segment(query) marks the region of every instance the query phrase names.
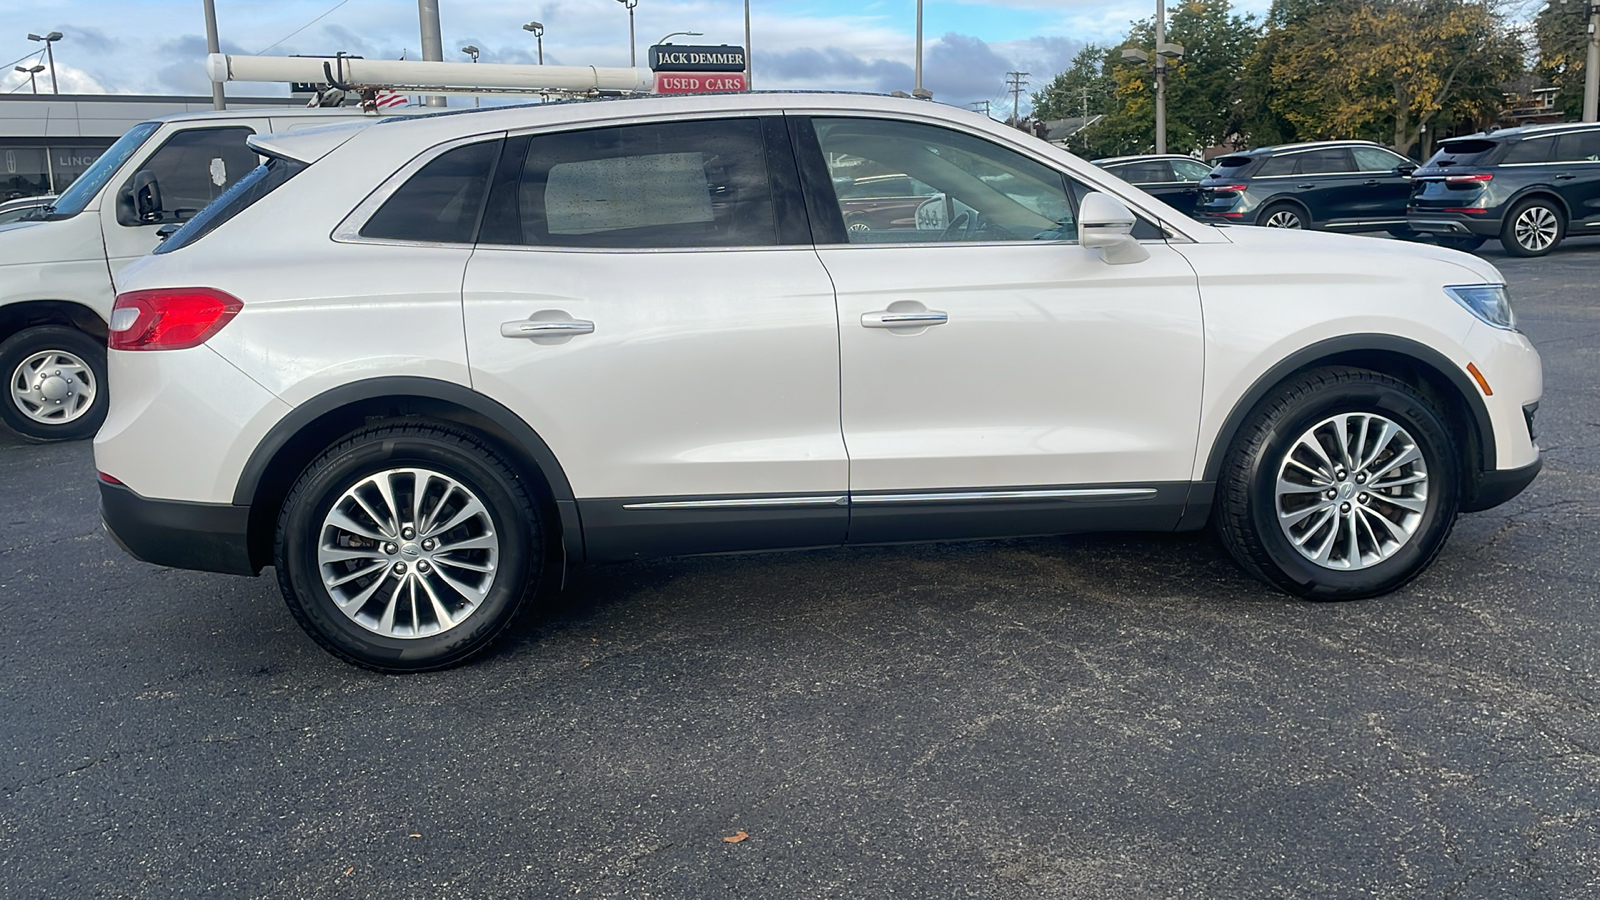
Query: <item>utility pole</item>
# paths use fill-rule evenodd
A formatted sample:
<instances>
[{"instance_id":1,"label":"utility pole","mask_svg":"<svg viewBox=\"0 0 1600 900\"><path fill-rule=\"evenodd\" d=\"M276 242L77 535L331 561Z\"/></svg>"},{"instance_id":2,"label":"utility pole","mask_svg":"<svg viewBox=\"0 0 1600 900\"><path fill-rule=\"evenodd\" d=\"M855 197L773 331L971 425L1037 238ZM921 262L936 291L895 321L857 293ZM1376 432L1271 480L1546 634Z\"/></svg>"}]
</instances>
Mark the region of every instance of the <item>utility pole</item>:
<instances>
[{"instance_id":1,"label":"utility pole","mask_svg":"<svg viewBox=\"0 0 1600 900\"><path fill-rule=\"evenodd\" d=\"M204 13L207 41L208 53L213 54L220 53L220 48L214 0L203 0ZM223 83L212 81L212 101L214 110L222 110L226 109Z\"/></svg>"},{"instance_id":2,"label":"utility pole","mask_svg":"<svg viewBox=\"0 0 1600 900\"><path fill-rule=\"evenodd\" d=\"M916 7L916 28L914 88L912 93L914 97L922 98L924 93L923 84L923 4L922 0L917 0Z\"/></svg>"},{"instance_id":3,"label":"utility pole","mask_svg":"<svg viewBox=\"0 0 1600 900\"><path fill-rule=\"evenodd\" d=\"M745 60L745 72L746 90L753 90L752 67L751 29L750 0L745 0L744 5Z\"/></svg>"},{"instance_id":4,"label":"utility pole","mask_svg":"<svg viewBox=\"0 0 1600 900\"><path fill-rule=\"evenodd\" d=\"M1020 95L1026 84L1024 77L1032 73L1012 71L1007 73L1009 90L1013 95L1013 111L1012 124L1015 125L1019 120L1019 113Z\"/></svg>"},{"instance_id":5,"label":"utility pole","mask_svg":"<svg viewBox=\"0 0 1600 900\"><path fill-rule=\"evenodd\" d=\"M1600 2L1591 1L1587 30L1587 51L1585 69L1585 83L1582 120L1588 122L1600 121Z\"/></svg>"},{"instance_id":6,"label":"utility pole","mask_svg":"<svg viewBox=\"0 0 1600 900\"><path fill-rule=\"evenodd\" d=\"M637 67L636 52L636 44L634 22L634 10L638 4L638 0L617 0L627 8L629 16L630 67Z\"/></svg>"},{"instance_id":7,"label":"utility pole","mask_svg":"<svg viewBox=\"0 0 1600 900\"><path fill-rule=\"evenodd\" d=\"M439 7L438 0L418 0L419 10L419 21L421 36L421 54L423 60L443 61L443 53ZM441 95L431 95L426 98L425 105L432 107L447 107L447 99Z\"/></svg>"},{"instance_id":8,"label":"utility pole","mask_svg":"<svg viewBox=\"0 0 1600 900\"><path fill-rule=\"evenodd\" d=\"M987 117L993 118L990 109L991 104L989 100L983 100L981 101L976 101L970 104L969 105L975 108L981 105L983 114Z\"/></svg>"},{"instance_id":9,"label":"utility pole","mask_svg":"<svg viewBox=\"0 0 1600 900\"><path fill-rule=\"evenodd\" d=\"M1155 154L1163 154L1167 153L1166 98L1166 57L1161 53L1165 39L1165 31L1164 0L1157 0L1157 9L1155 39L1156 54L1154 60L1156 84L1155 113Z\"/></svg>"}]
</instances>

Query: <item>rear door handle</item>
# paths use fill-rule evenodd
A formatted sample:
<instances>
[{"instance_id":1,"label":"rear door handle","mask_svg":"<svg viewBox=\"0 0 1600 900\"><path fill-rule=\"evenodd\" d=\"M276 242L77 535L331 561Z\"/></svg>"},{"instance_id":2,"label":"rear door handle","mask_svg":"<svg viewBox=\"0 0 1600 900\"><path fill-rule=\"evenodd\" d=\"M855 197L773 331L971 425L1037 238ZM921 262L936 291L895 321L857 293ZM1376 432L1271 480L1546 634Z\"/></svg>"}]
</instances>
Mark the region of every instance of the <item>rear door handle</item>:
<instances>
[{"instance_id":1,"label":"rear door handle","mask_svg":"<svg viewBox=\"0 0 1600 900\"><path fill-rule=\"evenodd\" d=\"M898 312L884 310L864 313L861 318L861 325L868 328L892 328L923 327L944 324L948 321L948 314L942 311Z\"/></svg>"},{"instance_id":2,"label":"rear door handle","mask_svg":"<svg viewBox=\"0 0 1600 900\"><path fill-rule=\"evenodd\" d=\"M595 329L594 322L581 320L551 321L516 320L511 322L503 323L500 329L502 336L510 338L526 338L559 337L593 333Z\"/></svg>"},{"instance_id":3,"label":"rear door handle","mask_svg":"<svg viewBox=\"0 0 1600 900\"><path fill-rule=\"evenodd\" d=\"M1571 180L1576 177L1572 174L1566 173L1562 173L1554 176L1556 180Z\"/></svg>"},{"instance_id":4,"label":"rear door handle","mask_svg":"<svg viewBox=\"0 0 1600 900\"><path fill-rule=\"evenodd\" d=\"M1380 181L1376 180L1370 180L1363 182L1364 186L1376 186L1380 184Z\"/></svg>"},{"instance_id":5,"label":"rear door handle","mask_svg":"<svg viewBox=\"0 0 1600 900\"><path fill-rule=\"evenodd\" d=\"M1297 189L1313 189L1316 185L1312 183L1302 184L1296 185Z\"/></svg>"}]
</instances>

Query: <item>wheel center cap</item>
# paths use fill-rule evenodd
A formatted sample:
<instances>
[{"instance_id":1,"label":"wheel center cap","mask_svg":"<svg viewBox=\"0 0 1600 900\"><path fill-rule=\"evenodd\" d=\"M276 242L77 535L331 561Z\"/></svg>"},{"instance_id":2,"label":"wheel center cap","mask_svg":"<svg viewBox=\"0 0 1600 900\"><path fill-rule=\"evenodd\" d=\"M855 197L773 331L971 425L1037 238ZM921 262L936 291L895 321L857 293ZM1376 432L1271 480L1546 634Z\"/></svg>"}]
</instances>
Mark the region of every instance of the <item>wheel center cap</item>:
<instances>
[{"instance_id":1,"label":"wheel center cap","mask_svg":"<svg viewBox=\"0 0 1600 900\"><path fill-rule=\"evenodd\" d=\"M401 550L402 555L409 558L418 558L421 554L421 549L418 544L409 542L402 545Z\"/></svg>"},{"instance_id":2,"label":"wheel center cap","mask_svg":"<svg viewBox=\"0 0 1600 900\"><path fill-rule=\"evenodd\" d=\"M1339 489L1340 498L1346 500L1350 499L1355 494L1355 485L1349 482L1344 482Z\"/></svg>"},{"instance_id":3,"label":"wheel center cap","mask_svg":"<svg viewBox=\"0 0 1600 900\"><path fill-rule=\"evenodd\" d=\"M41 394L45 399L53 402L63 400L68 396L71 390L71 383L64 377L52 375L44 379L39 389Z\"/></svg>"}]
</instances>

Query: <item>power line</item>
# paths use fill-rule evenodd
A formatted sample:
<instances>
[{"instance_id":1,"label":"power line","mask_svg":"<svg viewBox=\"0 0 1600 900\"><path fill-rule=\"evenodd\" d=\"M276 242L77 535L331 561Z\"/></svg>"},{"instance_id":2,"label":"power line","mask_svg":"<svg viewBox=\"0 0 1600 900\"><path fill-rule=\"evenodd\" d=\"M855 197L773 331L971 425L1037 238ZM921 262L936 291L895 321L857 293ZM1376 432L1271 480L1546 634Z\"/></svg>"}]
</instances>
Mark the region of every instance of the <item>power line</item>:
<instances>
[{"instance_id":1,"label":"power line","mask_svg":"<svg viewBox=\"0 0 1600 900\"><path fill-rule=\"evenodd\" d=\"M46 50L42 50L31 52L6 65L8 68L22 62L30 57L42 57Z\"/></svg>"},{"instance_id":2,"label":"power line","mask_svg":"<svg viewBox=\"0 0 1600 900\"><path fill-rule=\"evenodd\" d=\"M350 1L348 0L341 0L334 6L283 38L254 54L259 56L283 43L332 13Z\"/></svg>"},{"instance_id":3,"label":"power line","mask_svg":"<svg viewBox=\"0 0 1600 900\"><path fill-rule=\"evenodd\" d=\"M1019 115L1020 94L1027 85L1023 77L1032 73L1026 72L1014 72L1007 72L1009 89L1013 96L1013 124L1018 121Z\"/></svg>"}]
</instances>

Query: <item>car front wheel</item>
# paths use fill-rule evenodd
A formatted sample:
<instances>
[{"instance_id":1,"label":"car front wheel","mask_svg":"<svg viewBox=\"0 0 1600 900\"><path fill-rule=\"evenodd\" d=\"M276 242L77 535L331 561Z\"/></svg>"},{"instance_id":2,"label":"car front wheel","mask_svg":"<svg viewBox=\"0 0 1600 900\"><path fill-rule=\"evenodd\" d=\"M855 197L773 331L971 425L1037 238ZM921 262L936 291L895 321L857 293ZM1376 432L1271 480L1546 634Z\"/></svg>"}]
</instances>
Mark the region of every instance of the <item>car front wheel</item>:
<instances>
[{"instance_id":1,"label":"car front wheel","mask_svg":"<svg viewBox=\"0 0 1600 900\"><path fill-rule=\"evenodd\" d=\"M35 441L78 440L94 436L106 417L108 398L106 390L106 343L72 327L47 325L25 329L0 344L0 369L9 377L7 397L0 407L0 420L20 435Z\"/></svg>"},{"instance_id":2,"label":"car front wheel","mask_svg":"<svg viewBox=\"0 0 1600 900\"><path fill-rule=\"evenodd\" d=\"M1215 524L1223 543L1247 571L1289 593L1316 600L1347 600L1388 593L1413 579L1433 561L1452 528L1459 504L1459 460L1442 415L1407 384L1382 374L1351 368L1330 368L1312 371L1281 388L1260 407L1235 440L1219 483L1219 504Z\"/></svg>"},{"instance_id":3,"label":"car front wheel","mask_svg":"<svg viewBox=\"0 0 1600 900\"><path fill-rule=\"evenodd\" d=\"M456 665L485 649L515 618L536 584L544 556L540 513L521 481L498 453L471 433L444 424L370 426L351 435L326 451L306 469L284 503L276 532L275 563L283 596L297 621L323 648L356 665L387 672L425 671Z\"/></svg>"}]
</instances>

